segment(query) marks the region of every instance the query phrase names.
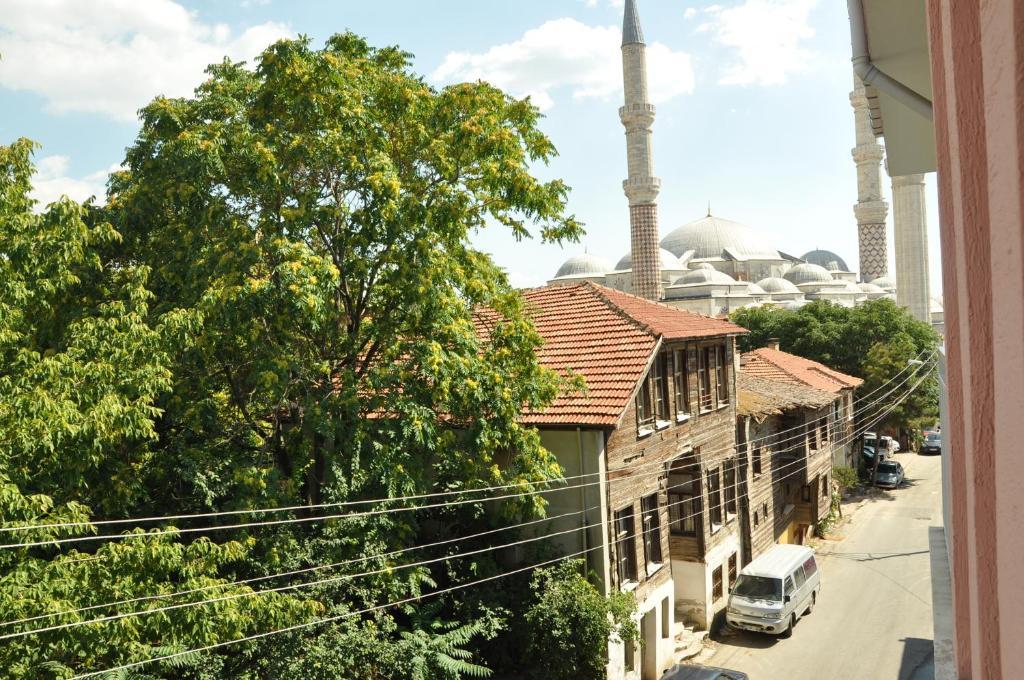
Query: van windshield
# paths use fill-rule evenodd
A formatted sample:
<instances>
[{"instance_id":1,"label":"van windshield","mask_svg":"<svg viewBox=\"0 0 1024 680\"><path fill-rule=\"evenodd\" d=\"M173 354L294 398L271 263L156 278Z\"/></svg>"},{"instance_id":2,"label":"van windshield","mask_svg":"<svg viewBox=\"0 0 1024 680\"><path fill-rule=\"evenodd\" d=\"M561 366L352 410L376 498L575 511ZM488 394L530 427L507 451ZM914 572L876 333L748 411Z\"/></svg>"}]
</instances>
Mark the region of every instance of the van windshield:
<instances>
[{"instance_id":1,"label":"van windshield","mask_svg":"<svg viewBox=\"0 0 1024 680\"><path fill-rule=\"evenodd\" d=\"M732 593L736 595L750 599L758 599L776 601L782 601L782 585L780 579L740 574Z\"/></svg>"}]
</instances>

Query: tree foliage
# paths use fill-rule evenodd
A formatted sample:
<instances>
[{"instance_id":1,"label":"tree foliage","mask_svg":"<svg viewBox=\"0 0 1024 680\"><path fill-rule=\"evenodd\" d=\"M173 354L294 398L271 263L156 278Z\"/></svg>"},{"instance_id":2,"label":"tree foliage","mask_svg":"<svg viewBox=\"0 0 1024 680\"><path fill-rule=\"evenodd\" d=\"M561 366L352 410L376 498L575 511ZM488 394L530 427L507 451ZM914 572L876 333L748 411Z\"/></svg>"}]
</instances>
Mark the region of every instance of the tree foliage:
<instances>
[{"instance_id":1,"label":"tree foliage","mask_svg":"<svg viewBox=\"0 0 1024 680\"><path fill-rule=\"evenodd\" d=\"M516 238L576 239L582 228L565 210L566 185L536 180L530 168L550 160L556 151L539 129L538 109L481 82L434 89L411 70L409 55L342 33L317 50L304 38L275 43L253 65L217 63L193 97L155 100L141 112L141 128L101 207L62 200L38 214L29 197L31 144L22 141L0 152L0 507L5 524L307 506L508 484L514 489L561 479L561 468L533 430L519 423L523 409L541 409L572 383L538 365L540 339L505 274L469 240L481 228L508 228ZM389 551L463 535L545 512L536 495L503 504L474 503L426 511L82 544L75 551L48 547L0 553L0 608L8 619L54 613L116 600L214 586L218 595L247 592L230 581L338 562L352 562L351 572L379 570L374 576L40 634L0 648L0 662L16 677L61 676L194 648L327 615L343 615L501 571L500 555L487 553L426 568L405 564L489 545L481 539L385 558ZM484 676L487 671L473 647L499 634L504 612L468 609L456 597L437 598L429 618L416 608L368 613L208 654L191 654L144 668L146 677L352 678ZM253 518L243 515L181 522L190 529ZM272 519L309 519L323 511L311 506ZM48 622L73 622L111 611L57 615ZM18 533L18 537L51 540L66 530Z\"/></svg>"},{"instance_id":2,"label":"tree foliage","mask_svg":"<svg viewBox=\"0 0 1024 680\"><path fill-rule=\"evenodd\" d=\"M908 374L908 361L926 359L938 346L940 338L930 325L917 320L889 299L878 299L851 308L824 301L815 301L794 311L767 307L738 310L731 318L751 332L739 340L743 352L764 346L769 339L777 338L784 350L822 363L837 370L864 379L860 393L870 393L885 385L885 389L873 395L872 399L879 398L893 388L899 388L878 405L888 407L910 387L916 385L916 378L908 383L899 384ZM936 420L938 413L938 390L937 379L933 372L904 402L882 418L878 427L913 427ZM879 410L873 407L867 416L878 414ZM895 384L890 380L900 375Z\"/></svg>"}]
</instances>

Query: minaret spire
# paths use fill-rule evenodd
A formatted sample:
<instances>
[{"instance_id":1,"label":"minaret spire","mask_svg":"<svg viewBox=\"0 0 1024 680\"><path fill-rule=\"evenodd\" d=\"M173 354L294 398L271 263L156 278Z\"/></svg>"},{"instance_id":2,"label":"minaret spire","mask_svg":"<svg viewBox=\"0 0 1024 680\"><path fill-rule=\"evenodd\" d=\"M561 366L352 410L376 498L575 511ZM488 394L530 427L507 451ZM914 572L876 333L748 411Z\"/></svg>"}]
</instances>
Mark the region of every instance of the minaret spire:
<instances>
[{"instance_id":1,"label":"minaret spire","mask_svg":"<svg viewBox=\"0 0 1024 680\"><path fill-rule=\"evenodd\" d=\"M882 196L881 173L881 163L884 153L874 136L870 119L869 104L866 88L858 76L854 75L854 88L849 97L855 112L856 136L856 147L851 151L857 167L858 201L854 208L858 229L860 277L867 282L886 275L888 268L888 247L886 231L886 220L888 206Z\"/></svg>"},{"instance_id":2,"label":"minaret spire","mask_svg":"<svg viewBox=\"0 0 1024 680\"><path fill-rule=\"evenodd\" d=\"M655 107L649 103L647 85L646 50L635 0L625 0L622 50L625 102L619 113L624 126L627 142L628 177L623 184L629 203L630 213L633 293L649 299L658 300L661 296L661 286L657 210L656 199L660 189L660 180L653 176L652 127L655 116Z\"/></svg>"}]
</instances>

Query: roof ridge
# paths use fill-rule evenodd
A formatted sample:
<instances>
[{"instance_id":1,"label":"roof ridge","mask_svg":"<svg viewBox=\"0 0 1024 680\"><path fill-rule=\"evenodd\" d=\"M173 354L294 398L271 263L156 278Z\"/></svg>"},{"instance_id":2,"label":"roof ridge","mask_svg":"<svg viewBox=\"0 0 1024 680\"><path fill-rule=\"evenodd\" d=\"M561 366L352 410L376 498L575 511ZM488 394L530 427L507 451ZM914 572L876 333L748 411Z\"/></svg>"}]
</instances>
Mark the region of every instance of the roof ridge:
<instances>
[{"instance_id":1,"label":"roof ridge","mask_svg":"<svg viewBox=\"0 0 1024 680\"><path fill-rule=\"evenodd\" d=\"M655 338L661 338L662 334L657 332L647 324L641 321L622 308L607 296L603 290L613 290L590 281L586 281L579 284L582 287L590 288L592 293L614 312L632 324L639 329L649 334ZM638 296L633 296L643 300L648 301Z\"/></svg>"},{"instance_id":2,"label":"roof ridge","mask_svg":"<svg viewBox=\"0 0 1024 680\"><path fill-rule=\"evenodd\" d=\"M764 347L753 350L753 353L757 353L757 356L802 385L813 388L813 386L808 382L795 375L777 362L759 352L762 350L767 350L774 351L798 358L803 360L803 357L779 350L772 350L772 348Z\"/></svg>"}]
</instances>

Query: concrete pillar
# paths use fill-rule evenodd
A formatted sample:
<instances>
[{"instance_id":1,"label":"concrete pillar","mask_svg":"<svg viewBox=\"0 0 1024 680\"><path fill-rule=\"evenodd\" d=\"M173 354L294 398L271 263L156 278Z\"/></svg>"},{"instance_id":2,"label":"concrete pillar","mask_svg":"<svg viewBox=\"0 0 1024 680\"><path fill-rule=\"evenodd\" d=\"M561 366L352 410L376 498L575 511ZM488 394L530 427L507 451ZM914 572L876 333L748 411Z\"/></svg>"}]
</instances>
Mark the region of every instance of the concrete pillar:
<instances>
[{"instance_id":1,"label":"concrete pillar","mask_svg":"<svg viewBox=\"0 0 1024 680\"><path fill-rule=\"evenodd\" d=\"M660 189L660 180L653 176L652 127L656 110L648 101L645 47L634 0L627 0L624 14L622 50L625 104L619 111L621 121L625 128L627 144L628 178L622 183L630 208L632 267L632 285L634 294L658 301L662 296L662 284L660 274L659 239L656 199Z\"/></svg>"},{"instance_id":2,"label":"concrete pillar","mask_svg":"<svg viewBox=\"0 0 1024 680\"><path fill-rule=\"evenodd\" d=\"M867 282L886 275L888 268L888 255L886 229L887 204L882 197L881 164L884 154L883 150L875 138L870 119L868 94L865 87L858 77L854 75L854 88L849 97L854 110L856 130L856 145L851 152L857 167L858 203L853 207L858 226L859 264L861 280Z\"/></svg>"},{"instance_id":3,"label":"concrete pillar","mask_svg":"<svg viewBox=\"0 0 1024 680\"><path fill-rule=\"evenodd\" d=\"M897 303L908 309L912 316L921 321L930 323L930 296L927 239L927 224L925 202L925 180L923 174L892 177L895 258L897 294Z\"/></svg>"}]
</instances>

